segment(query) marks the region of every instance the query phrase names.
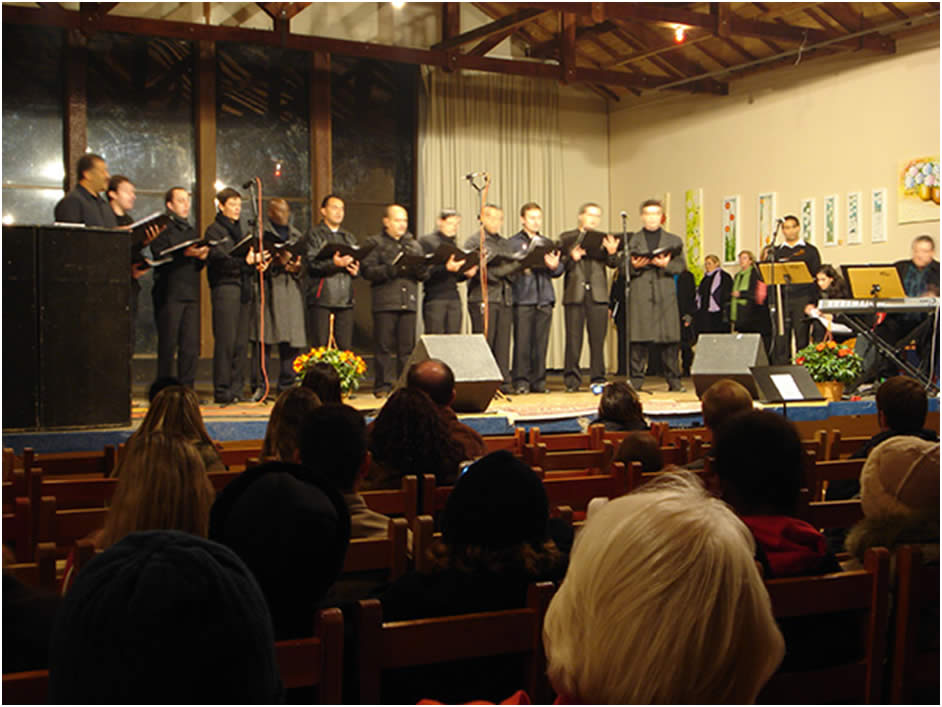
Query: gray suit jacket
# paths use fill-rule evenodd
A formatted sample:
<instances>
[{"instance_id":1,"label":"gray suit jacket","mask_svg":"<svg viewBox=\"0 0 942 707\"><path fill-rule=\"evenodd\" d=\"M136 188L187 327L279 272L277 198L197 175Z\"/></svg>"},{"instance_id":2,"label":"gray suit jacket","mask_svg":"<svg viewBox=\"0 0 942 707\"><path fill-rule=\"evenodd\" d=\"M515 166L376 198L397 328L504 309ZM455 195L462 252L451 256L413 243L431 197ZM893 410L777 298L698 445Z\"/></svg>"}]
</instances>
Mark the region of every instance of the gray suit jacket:
<instances>
[{"instance_id":1,"label":"gray suit jacket","mask_svg":"<svg viewBox=\"0 0 942 707\"><path fill-rule=\"evenodd\" d=\"M613 268L618 267L620 254L610 255L603 261L585 256L577 262L571 259L570 254L577 242L580 234L579 230L566 231L560 235L560 245L565 272L563 304L582 304L587 290L586 283L588 283L593 303L607 303L609 299L609 291L606 267Z\"/></svg>"}]
</instances>

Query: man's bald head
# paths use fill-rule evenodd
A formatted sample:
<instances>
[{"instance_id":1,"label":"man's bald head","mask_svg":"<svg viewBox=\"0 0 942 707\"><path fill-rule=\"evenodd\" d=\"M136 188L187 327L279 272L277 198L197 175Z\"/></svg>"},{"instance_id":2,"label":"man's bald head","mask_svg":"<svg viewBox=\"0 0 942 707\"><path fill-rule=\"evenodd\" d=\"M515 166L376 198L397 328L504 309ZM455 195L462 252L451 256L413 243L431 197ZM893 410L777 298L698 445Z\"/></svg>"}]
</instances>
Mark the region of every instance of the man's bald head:
<instances>
[{"instance_id":1,"label":"man's bald head","mask_svg":"<svg viewBox=\"0 0 942 707\"><path fill-rule=\"evenodd\" d=\"M268 214L269 218L273 224L280 226L285 226L289 224L290 216L290 207L285 199L281 198L274 198L269 202Z\"/></svg>"},{"instance_id":2,"label":"man's bald head","mask_svg":"<svg viewBox=\"0 0 942 707\"><path fill-rule=\"evenodd\" d=\"M455 393L455 380L453 372L447 364L437 359L429 359L411 366L407 375L407 387L424 391L437 405L443 407L450 406L454 399Z\"/></svg>"},{"instance_id":3,"label":"man's bald head","mask_svg":"<svg viewBox=\"0 0 942 707\"><path fill-rule=\"evenodd\" d=\"M706 427L714 429L728 418L739 413L753 410L753 402L751 394L742 384L730 379L721 379L712 384L704 393L701 400L703 421Z\"/></svg>"}]
</instances>

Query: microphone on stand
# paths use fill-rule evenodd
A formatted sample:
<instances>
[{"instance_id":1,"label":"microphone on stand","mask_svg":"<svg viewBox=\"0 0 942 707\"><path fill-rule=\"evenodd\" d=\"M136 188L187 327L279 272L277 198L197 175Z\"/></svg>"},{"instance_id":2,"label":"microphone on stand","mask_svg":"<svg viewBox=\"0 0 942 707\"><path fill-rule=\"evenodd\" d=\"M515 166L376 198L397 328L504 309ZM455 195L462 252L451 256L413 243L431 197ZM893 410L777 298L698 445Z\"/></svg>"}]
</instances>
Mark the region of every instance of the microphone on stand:
<instances>
[{"instance_id":1,"label":"microphone on stand","mask_svg":"<svg viewBox=\"0 0 942 707\"><path fill-rule=\"evenodd\" d=\"M465 179L470 181L476 178L485 174L485 172L481 171L477 172L472 172L465 175Z\"/></svg>"},{"instance_id":2,"label":"microphone on stand","mask_svg":"<svg viewBox=\"0 0 942 707\"><path fill-rule=\"evenodd\" d=\"M246 189L256 185L255 178L244 183L241 188Z\"/></svg>"}]
</instances>

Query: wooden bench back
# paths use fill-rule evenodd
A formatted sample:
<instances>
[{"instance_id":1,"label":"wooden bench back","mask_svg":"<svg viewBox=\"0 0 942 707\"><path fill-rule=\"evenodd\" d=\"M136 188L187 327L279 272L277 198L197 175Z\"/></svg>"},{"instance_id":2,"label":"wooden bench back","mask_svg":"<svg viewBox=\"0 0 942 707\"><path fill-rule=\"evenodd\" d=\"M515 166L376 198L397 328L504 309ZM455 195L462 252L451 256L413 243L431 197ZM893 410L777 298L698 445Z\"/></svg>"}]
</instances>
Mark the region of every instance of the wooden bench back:
<instances>
[{"instance_id":1,"label":"wooden bench back","mask_svg":"<svg viewBox=\"0 0 942 707\"><path fill-rule=\"evenodd\" d=\"M882 681L886 644L889 568L889 554L884 547L867 551L864 570L844 572L818 576L775 579L766 582L776 619L834 614L854 610L864 610L860 634L863 642L863 659L811 671L777 672L761 691L757 702L768 704L835 703L875 704L882 701Z\"/></svg>"},{"instance_id":2,"label":"wooden bench back","mask_svg":"<svg viewBox=\"0 0 942 707\"><path fill-rule=\"evenodd\" d=\"M56 550L53 543L39 543L35 550L35 557L33 561L8 565L3 569L24 584L42 589L52 593L58 593L58 586L56 576Z\"/></svg>"},{"instance_id":3,"label":"wooden bench back","mask_svg":"<svg viewBox=\"0 0 942 707\"><path fill-rule=\"evenodd\" d=\"M549 697L545 674L545 659L541 642L543 618L556 587L551 583L545 582L529 586L527 608L426 619L383 623L381 603L375 599L359 601L356 608L356 627L359 648L358 669L360 684L360 700L363 705L380 703L382 670L436 664L480 657L519 654L526 655L526 664L520 684L538 705Z\"/></svg>"},{"instance_id":4,"label":"wooden bench back","mask_svg":"<svg viewBox=\"0 0 942 707\"><path fill-rule=\"evenodd\" d=\"M510 451L515 456L522 457L526 439L526 430L523 428L515 428L513 434L509 435L482 436L484 441L487 453L502 450Z\"/></svg>"},{"instance_id":5,"label":"wooden bench back","mask_svg":"<svg viewBox=\"0 0 942 707\"><path fill-rule=\"evenodd\" d=\"M609 472L614 456L615 449L613 443L608 440L603 440L601 448L595 449L589 449L558 451L549 451L543 442L533 447L528 446L525 451L525 460L532 467L539 467L548 472L553 471L569 471L585 474L605 474Z\"/></svg>"},{"instance_id":6,"label":"wooden bench back","mask_svg":"<svg viewBox=\"0 0 942 707\"><path fill-rule=\"evenodd\" d=\"M896 549L896 597L893 650L890 663L891 667L889 696L891 704L937 704L939 697L940 673L940 636L939 631L940 581L938 564L924 564L921 549L916 546L902 546Z\"/></svg>"},{"instance_id":7,"label":"wooden bench back","mask_svg":"<svg viewBox=\"0 0 942 707\"><path fill-rule=\"evenodd\" d=\"M823 501L826 487L825 482L844 480L858 480L865 461L864 459L847 459L844 460L819 461L813 464L806 464L804 470L804 480L803 487L812 491L812 501Z\"/></svg>"},{"instance_id":8,"label":"wooden bench back","mask_svg":"<svg viewBox=\"0 0 942 707\"><path fill-rule=\"evenodd\" d=\"M829 436L827 440L825 454L823 458L827 460L836 460L846 458L854 453L872 438L869 436L846 436L839 428L832 428Z\"/></svg>"},{"instance_id":9,"label":"wooden bench back","mask_svg":"<svg viewBox=\"0 0 942 707\"><path fill-rule=\"evenodd\" d=\"M349 573L382 570L388 571L389 582L399 578L407 571L408 565L407 545L408 523L405 518L389 518L387 537L357 538L351 540L345 557L343 573Z\"/></svg>"},{"instance_id":10,"label":"wooden bench back","mask_svg":"<svg viewBox=\"0 0 942 707\"><path fill-rule=\"evenodd\" d=\"M24 470L36 467L42 468L46 477L63 476L109 476L117 465L117 452L114 445L107 445L100 451L91 451L35 454L31 448L24 449Z\"/></svg>"},{"instance_id":11,"label":"wooden bench back","mask_svg":"<svg viewBox=\"0 0 942 707\"><path fill-rule=\"evenodd\" d=\"M414 474L402 477L400 489L388 489L364 491L360 493L369 509L388 516L403 516L411 526L419 512L418 503L419 492L418 487L418 479Z\"/></svg>"}]
</instances>

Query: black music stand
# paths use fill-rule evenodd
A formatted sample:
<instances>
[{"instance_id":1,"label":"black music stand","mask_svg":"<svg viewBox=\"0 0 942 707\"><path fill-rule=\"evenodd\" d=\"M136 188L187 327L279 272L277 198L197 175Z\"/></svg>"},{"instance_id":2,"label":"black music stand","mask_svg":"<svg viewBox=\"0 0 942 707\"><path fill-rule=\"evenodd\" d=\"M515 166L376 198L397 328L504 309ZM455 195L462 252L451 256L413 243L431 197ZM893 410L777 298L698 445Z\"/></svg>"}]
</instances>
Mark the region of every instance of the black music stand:
<instances>
[{"instance_id":1,"label":"black music stand","mask_svg":"<svg viewBox=\"0 0 942 707\"><path fill-rule=\"evenodd\" d=\"M764 366L750 367L750 371L756 383L759 393L760 403L781 403L783 407L783 414L787 419L787 402L812 402L821 401L825 399L812 379L809 371L804 366L796 365L785 365L783 366Z\"/></svg>"}]
</instances>

